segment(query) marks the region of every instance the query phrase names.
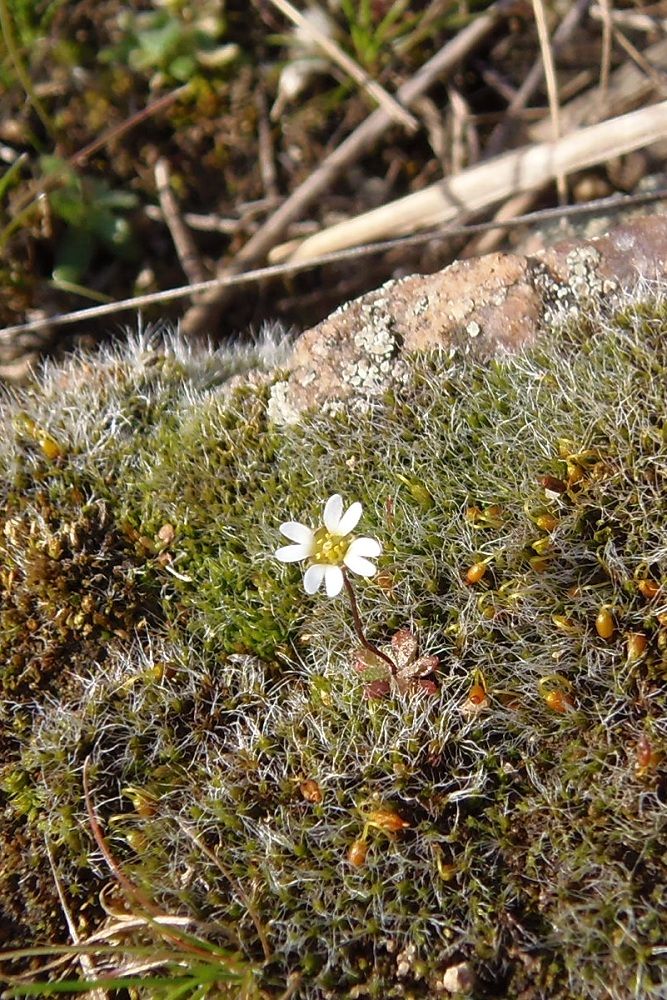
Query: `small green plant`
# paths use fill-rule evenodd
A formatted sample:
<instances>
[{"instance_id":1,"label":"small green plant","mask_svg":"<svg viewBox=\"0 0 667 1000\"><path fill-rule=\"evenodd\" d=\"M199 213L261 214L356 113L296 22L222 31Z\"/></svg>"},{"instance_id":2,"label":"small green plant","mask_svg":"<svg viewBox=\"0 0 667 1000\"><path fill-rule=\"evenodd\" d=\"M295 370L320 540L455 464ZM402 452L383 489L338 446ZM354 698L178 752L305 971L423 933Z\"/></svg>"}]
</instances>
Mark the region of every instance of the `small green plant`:
<instances>
[{"instance_id":1,"label":"small green plant","mask_svg":"<svg viewBox=\"0 0 667 1000\"><path fill-rule=\"evenodd\" d=\"M56 183L48 195L53 214L65 224L65 231L58 241L52 279L60 285L78 284L88 271L97 247L101 245L120 257L131 257L134 252L131 229L126 216L137 204L137 197L130 192L112 190L105 181L81 175L57 157L45 156L40 159L44 178L55 177Z\"/></svg>"},{"instance_id":2,"label":"small green plant","mask_svg":"<svg viewBox=\"0 0 667 1000\"><path fill-rule=\"evenodd\" d=\"M353 46L354 52L360 63L368 70L377 69L384 48L390 43L406 33L418 19L419 15L409 13L409 0L396 0L390 3L374 0L341 0L341 7L347 21L347 26Z\"/></svg>"},{"instance_id":3,"label":"small green plant","mask_svg":"<svg viewBox=\"0 0 667 1000\"><path fill-rule=\"evenodd\" d=\"M208 0L203 4L192 4L180 2L171 2L154 9L138 12L125 12L121 15L122 41L104 50L100 55L101 62L112 64L116 62L125 63L132 70L149 76L152 85L190 81L195 74L228 67L238 57L239 49L235 44L221 44L227 27L219 4Z\"/></svg>"}]
</instances>

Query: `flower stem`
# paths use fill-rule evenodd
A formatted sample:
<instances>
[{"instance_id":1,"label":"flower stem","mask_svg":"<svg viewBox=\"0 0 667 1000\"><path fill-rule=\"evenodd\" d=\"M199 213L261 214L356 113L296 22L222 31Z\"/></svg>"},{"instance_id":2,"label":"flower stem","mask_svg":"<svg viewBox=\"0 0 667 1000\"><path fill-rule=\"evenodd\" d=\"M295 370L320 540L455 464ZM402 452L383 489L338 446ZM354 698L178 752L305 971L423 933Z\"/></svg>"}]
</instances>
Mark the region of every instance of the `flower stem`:
<instances>
[{"instance_id":1,"label":"flower stem","mask_svg":"<svg viewBox=\"0 0 667 1000\"><path fill-rule=\"evenodd\" d=\"M375 656L384 661L389 667L392 677L396 678L397 672L397 668L394 662L376 646L367 639L364 633L363 628L353 587L344 569L343 572L343 578L345 587L350 603L355 630L358 637L363 646Z\"/></svg>"}]
</instances>

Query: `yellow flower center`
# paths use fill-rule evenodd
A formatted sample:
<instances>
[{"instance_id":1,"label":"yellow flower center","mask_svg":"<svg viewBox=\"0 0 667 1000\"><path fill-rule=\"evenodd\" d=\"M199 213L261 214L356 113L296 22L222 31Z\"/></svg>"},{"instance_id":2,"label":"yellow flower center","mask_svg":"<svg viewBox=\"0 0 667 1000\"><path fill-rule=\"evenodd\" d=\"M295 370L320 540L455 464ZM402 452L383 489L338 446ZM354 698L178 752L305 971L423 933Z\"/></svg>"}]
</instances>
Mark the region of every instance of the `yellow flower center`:
<instances>
[{"instance_id":1,"label":"yellow flower center","mask_svg":"<svg viewBox=\"0 0 667 1000\"><path fill-rule=\"evenodd\" d=\"M345 555L352 541L351 536L337 536L332 534L324 527L320 527L314 534L314 551L311 557L313 563L320 564L342 566Z\"/></svg>"}]
</instances>

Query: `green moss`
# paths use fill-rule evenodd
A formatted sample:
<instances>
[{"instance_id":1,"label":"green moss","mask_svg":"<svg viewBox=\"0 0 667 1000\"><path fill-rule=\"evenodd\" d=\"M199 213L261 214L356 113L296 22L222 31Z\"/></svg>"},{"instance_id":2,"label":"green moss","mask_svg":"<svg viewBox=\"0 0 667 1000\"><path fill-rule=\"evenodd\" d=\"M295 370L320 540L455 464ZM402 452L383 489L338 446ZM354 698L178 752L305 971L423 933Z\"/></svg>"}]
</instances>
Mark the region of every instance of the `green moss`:
<instances>
[{"instance_id":1,"label":"green moss","mask_svg":"<svg viewBox=\"0 0 667 1000\"><path fill-rule=\"evenodd\" d=\"M665 520L667 361L663 304L625 309L618 324L596 318L553 335L518 356L483 362L465 354L414 357L407 380L361 417L312 415L295 429L279 430L266 419L266 387L225 390L234 355L189 357L175 346L147 365L139 353L73 364L7 408L28 413L29 423L4 445L10 530L19 587L2 623L5 692L15 692L28 623L38 607L40 644L59 651L49 670L38 670L20 712L4 716L14 750L2 781L9 815L53 845L64 885L85 885L86 906L100 874L86 869L91 848L82 798L80 769L90 755L93 792L108 837L123 868L160 906L193 916L214 941L233 934L249 961L264 962L258 985L277 996L294 970L301 974L300 995L432 996L448 966L466 959L477 973L479 996L647 996L660 982L664 906L665 682L667 663ZM379 576L356 587L361 613L371 638L382 644L407 625L417 634L422 652L440 657L439 691L370 700L351 664L356 643L346 602L304 597L299 570L274 561L278 523L291 518L315 524L333 491L364 503L363 530L384 544ZM104 594L102 623L80 616L84 596ZM355 866L349 852L365 840L366 860ZM64 640L56 606L60 594L67 610ZM70 546L72 523L84 541ZM35 919L35 937L49 924Z\"/></svg>"}]
</instances>

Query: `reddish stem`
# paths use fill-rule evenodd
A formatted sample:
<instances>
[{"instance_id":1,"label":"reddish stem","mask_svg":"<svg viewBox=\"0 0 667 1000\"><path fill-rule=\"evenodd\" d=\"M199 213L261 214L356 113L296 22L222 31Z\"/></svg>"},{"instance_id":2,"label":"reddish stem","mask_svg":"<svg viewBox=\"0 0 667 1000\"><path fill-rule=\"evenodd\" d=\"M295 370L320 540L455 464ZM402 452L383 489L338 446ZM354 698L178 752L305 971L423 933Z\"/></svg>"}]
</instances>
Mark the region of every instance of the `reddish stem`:
<instances>
[{"instance_id":1,"label":"reddish stem","mask_svg":"<svg viewBox=\"0 0 667 1000\"><path fill-rule=\"evenodd\" d=\"M344 583L351 607L353 620L356 633L360 641L365 648L375 656L384 661L388 666L394 679L397 675L397 668L395 663L391 659L376 646L367 639L364 633L354 590L345 570L343 570L343 577Z\"/></svg>"}]
</instances>

